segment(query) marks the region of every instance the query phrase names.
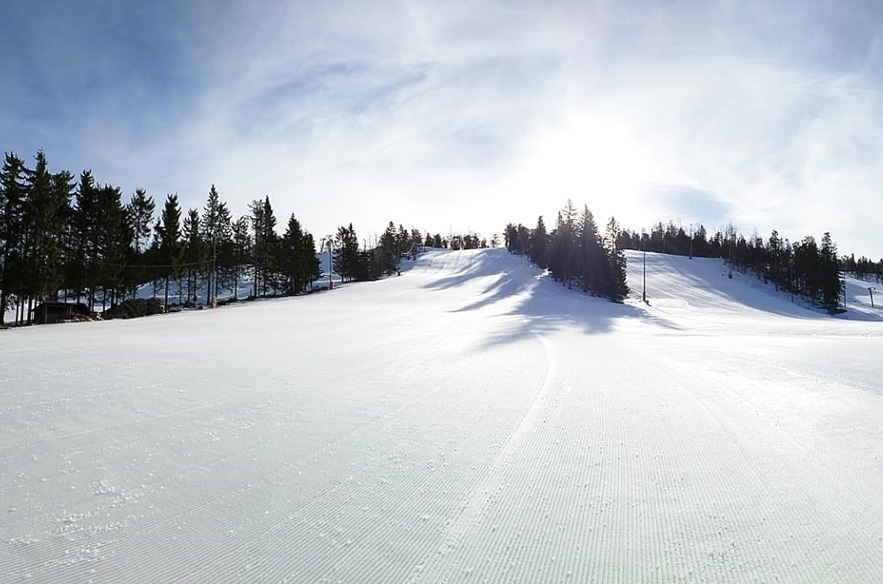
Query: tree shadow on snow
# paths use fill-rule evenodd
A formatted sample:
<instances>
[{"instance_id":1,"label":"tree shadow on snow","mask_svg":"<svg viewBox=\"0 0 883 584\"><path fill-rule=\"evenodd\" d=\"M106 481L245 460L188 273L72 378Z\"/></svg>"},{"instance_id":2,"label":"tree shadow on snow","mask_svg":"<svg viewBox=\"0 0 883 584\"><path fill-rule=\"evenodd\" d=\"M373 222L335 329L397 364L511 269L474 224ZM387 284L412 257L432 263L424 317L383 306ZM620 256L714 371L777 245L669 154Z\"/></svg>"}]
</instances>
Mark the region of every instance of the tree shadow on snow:
<instances>
[{"instance_id":1,"label":"tree shadow on snow","mask_svg":"<svg viewBox=\"0 0 883 584\"><path fill-rule=\"evenodd\" d=\"M474 255L462 255L470 252L452 252L447 255L444 268L452 271L453 275L439 279L424 285L424 289L435 290L442 290L460 287L476 279L499 276L498 281L508 285L513 294L526 282L537 276L541 273L539 269L531 264L526 259L514 257L503 249L498 250L482 250L486 253Z\"/></svg>"},{"instance_id":2,"label":"tree shadow on snow","mask_svg":"<svg viewBox=\"0 0 883 584\"><path fill-rule=\"evenodd\" d=\"M714 258L693 258L661 254L647 253L647 292L651 306L667 311L672 309L682 315L698 315L710 313L755 311L795 319L831 320L831 316L824 309L798 297L792 297L788 292L776 289L773 283L764 281L751 273L743 273L728 266L723 260ZM851 298L847 303L847 311L835 318L844 320L867 321L883 321L883 310L880 314L870 308L867 287L847 284L847 291ZM639 252L629 250L626 254L629 264L629 281L635 285L640 285L642 275L641 268L643 258Z\"/></svg>"},{"instance_id":3,"label":"tree shadow on snow","mask_svg":"<svg viewBox=\"0 0 883 584\"><path fill-rule=\"evenodd\" d=\"M632 319L654 324L672 330L682 330L678 326L650 313L641 306L615 303L605 298L592 296L576 288L569 289L525 261L530 273L525 274L518 270L503 273L487 286L479 299L454 311L458 312L475 311L518 296L514 307L495 317L521 317L517 318L504 318L498 329L485 340L485 346L507 344L529 338L535 334L551 333L564 329L577 330L585 334L598 334L610 331L617 320Z\"/></svg>"}]
</instances>

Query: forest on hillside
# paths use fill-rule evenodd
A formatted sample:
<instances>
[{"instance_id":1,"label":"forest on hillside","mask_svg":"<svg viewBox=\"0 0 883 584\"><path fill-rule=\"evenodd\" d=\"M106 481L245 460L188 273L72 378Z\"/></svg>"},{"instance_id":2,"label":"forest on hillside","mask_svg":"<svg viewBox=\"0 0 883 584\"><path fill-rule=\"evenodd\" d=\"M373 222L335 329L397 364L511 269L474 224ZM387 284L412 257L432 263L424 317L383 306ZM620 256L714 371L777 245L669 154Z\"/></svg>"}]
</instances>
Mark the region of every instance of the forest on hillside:
<instances>
[{"instance_id":1,"label":"forest on hillside","mask_svg":"<svg viewBox=\"0 0 883 584\"><path fill-rule=\"evenodd\" d=\"M104 310L136 296L139 286L152 283L152 292L166 307L207 305L219 298L236 301L243 283L249 284L248 298L305 293L322 274L317 253L333 253L333 270L345 281L373 280L398 271L400 259L420 246L456 249L495 247L500 244L495 234L490 241L473 233L442 236L390 223L370 246L367 238L360 240L351 222L318 242L292 213L281 232L269 196L252 200L245 215L234 217L214 185L209 187L204 207L183 209L177 194L167 194L160 206L140 187L126 202L120 188L98 182L88 169L75 176L66 170L50 172L45 154L39 151L30 166L14 154L6 152L0 176L0 327L8 308L14 308L17 322L30 322L33 307L46 300L84 303L90 311ZM623 228L611 217L602 233L586 205L580 213L569 199L549 231L541 215L534 228L508 223L502 241L511 252L524 254L563 284L620 302L627 296L625 249L725 259L733 269L750 272L781 289L835 312L841 304L842 272L848 271L860 278L883 280L883 259L876 263L864 257L838 257L837 248L828 232L818 240L811 236L792 242L773 231L768 239L744 236L731 225L710 235L702 225L688 233L682 227L659 222L646 233Z\"/></svg>"},{"instance_id":2,"label":"forest on hillside","mask_svg":"<svg viewBox=\"0 0 883 584\"><path fill-rule=\"evenodd\" d=\"M811 235L794 242L784 239L774 230L766 241L758 235L747 238L730 225L710 235L702 224L688 234L684 227L659 222L648 231L639 232L621 228L615 218L610 218L604 237L599 233L592 214L586 206L578 217L572 202L568 200L563 210L558 213L555 228L549 232L541 215L533 229L520 224L507 224L505 231L505 243L510 252L524 254L539 267L548 268L555 279L569 286L578 285L585 291L619 301L627 294L624 277L625 262L621 252L626 249L699 257L720 258L726 261L731 267L744 273L752 273L766 282L772 282L777 290L783 290L833 312L841 308L843 288L842 272L850 272L863 279L872 278L879 283L883 278L883 259L876 263L864 257L838 257L837 247L829 233L825 232L819 241Z\"/></svg>"},{"instance_id":3,"label":"forest on hillside","mask_svg":"<svg viewBox=\"0 0 883 584\"><path fill-rule=\"evenodd\" d=\"M6 153L0 175L0 327L9 308L14 308L17 322L30 322L32 309L43 300L82 302L91 311L103 310L135 297L138 287L152 283L153 296L161 298L164 306L203 306L224 295L235 302L244 281L250 284L249 298L305 293L322 274L317 252L332 251L335 271L343 278L350 281L375 279L397 271L400 257L418 245L458 249L488 246L487 241L474 234L441 236L395 226L393 221L370 249L366 239L360 240L351 223L318 242L292 213L281 232L269 195L250 202L247 213L235 218L214 185L209 188L204 207L183 209L177 194L167 194L158 210L155 199L140 187L126 201L119 187L99 183L88 169L76 176L65 170L51 173L45 153L39 151L30 167L14 153Z\"/></svg>"}]
</instances>

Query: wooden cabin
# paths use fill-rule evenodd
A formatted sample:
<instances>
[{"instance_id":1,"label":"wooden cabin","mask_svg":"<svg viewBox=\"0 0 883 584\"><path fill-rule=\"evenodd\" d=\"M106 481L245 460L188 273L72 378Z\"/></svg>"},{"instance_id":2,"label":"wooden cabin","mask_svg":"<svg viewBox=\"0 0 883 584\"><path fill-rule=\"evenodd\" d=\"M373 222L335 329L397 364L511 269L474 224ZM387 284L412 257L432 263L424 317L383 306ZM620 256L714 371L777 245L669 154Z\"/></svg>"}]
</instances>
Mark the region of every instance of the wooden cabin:
<instances>
[{"instance_id":1,"label":"wooden cabin","mask_svg":"<svg viewBox=\"0 0 883 584\"><path fill-rule=\"evenodd\" d=\"M91 316L88 306L82 303L69 303L53 301L47 301L36 306L32 311L32 322L35 324L50 324L69 321L90 320Z\"/></svg>"}]
</instances>

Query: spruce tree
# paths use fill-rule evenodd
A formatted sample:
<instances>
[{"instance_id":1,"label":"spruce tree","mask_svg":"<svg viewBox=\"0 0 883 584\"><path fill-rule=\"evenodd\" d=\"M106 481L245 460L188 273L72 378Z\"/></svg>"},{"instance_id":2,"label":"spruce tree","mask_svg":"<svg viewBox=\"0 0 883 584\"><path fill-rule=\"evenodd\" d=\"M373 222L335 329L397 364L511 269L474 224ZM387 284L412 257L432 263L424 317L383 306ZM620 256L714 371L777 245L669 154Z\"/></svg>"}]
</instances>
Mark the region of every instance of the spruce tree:
<instances>
[{"instance_id":1,"label":"spruce tree","mask_svg":"<svg viewBox=\"0 0 883 584\"><path fill-rule=\"evenodd\" d=\"M617 247L616 243L618 239L620 230L619 224L615 218L611 217L607 225L607 235L606 239L610 278L608 297L615 302L622 302L628 294L629 290L627 284L627 267L625 255L622 250Z\"/></svg>"},{"instance_id":2,"label":"spruce tree","mask_svg":"<svg viewBox=\"0 0 883 584\"><path fill-rule=\"evenodd\" d=\"M97 254L96 263L98 282L102 290L102 309L107 308L108 294L112 304L116 302L117 296L124 288L123 274L131 257L129 253L129 246L133 239L131 223L122 203L121 190L108 184L97 190L97 203L99 210L99 216L96 223L97 233Z\"/></svg>"},{"instance_id":3,"label":"spruce tree","mask_svg":"<svg viewBox=\"0 0 883 584\"><path fill-rule=\"evenodd\" d=\"M306 281L308 277L305 270L306 264L301 256L305 253L304 235L299 222L293 213L289 219L286 229L280 241L280 265L285 281L285 289L288 294L296 294L305 290Z\"/></svg>"},{"instance_id":4,"label":"spruce tree","mask_svg":"<svg viewBox=\"0 0 883 584\"><path fill-rule=\"evenodd\" d=\"M31 241L28 262L31 281L30 291L37 301L56 297L63 280L64 230L69 217L70 199L73 188L70 173L64 172L53 175L49 173L46 158L41 150L35 157L36 163L34 170L28 173L28 190L27 207L30 225Z\"/></svg>"},{"instance_id":5,"label":"spruce tree","mask_svg":"<svg viewBox=\"0 0 883 584\"><path fill-rule=\"evenodd\" d=\"M128 205L129 212L132 219L133 233L133 247L138 255L149 245L149 241L151 234L151 226L153 222L153 217L155 209L155 203L152 197L148 196L144 188L137 188Z\"/></svg>"},{"instance_id":6,"label":"spruce tree","mask_svg":"<svg viewBox=\"0 0 883 584\"><path fill-rule=\"evenodd\" d=\"M341 276L342 280L354 280L358 266L359 258L359 254L358 239L351 223L346 227L340 227L336 236L333 263L334 270Z\"/></svg>"},{"instance_id":7,"label":"spruce tree","mask_svg":"<svg viewBox=\"0 0 883 584\"><path fill-rule=\"evenodd\" d=\"M515 253L516 251L517 229L516 225L512 223L508 223L504 230L504 242L505 246L510 253Z\"/></svg>"},{"instance_id":8,"label":"spruce tree","mask_svg":"<svg viewBox=\"0 0 883 584\"><path fill-rule=\"evenodd\" d=\"M317 253L315 242L313 237L308 231L304 231L303 246L303 251L301 259L303 263L302 272L305 276L306 280L306 284L310 285L322 276L322 272L320 262Z\"/></svg>"},{"instance_id":9,"label":"spruce tree","mask_svg":"<svg viewBox=\"0 0 883 584\"><path fill-rule=\"evenodd\" d=\"M821 293L822 305L830 311L834 311L839 308L841 295L843 291L843 284L838 264L836 244L832 240L830 233L824 232L819 253L819 282Z\"/></svg>"},{"instance_id":10,"label":"spruce tree","mask_svg":"<svg viewBox=\"0 0 883 584\"><path fill-rule=\"evenodd\" d=\"M73 249L70 255L71 261L68 267L68 278L78 298L85 292L90 310L94 308L95 291L99 284L100 274L100 237L99 216L101 212L97 187L90 171L82 171L75 195L75 207L73 219Z\"/></svg>"},{"instance_id":11,"label":"spruce tree","mask_svg":"<svg viewBox=\"0 0 883 584\"><path fill-rule=\"evenodd\" d=\"M205 266L207 257L206 248L206 243L202 238L199 212L195 209L189 209L183 223L182 231L184 243L184 251L183 262L186 266L187 284L187 303L193 305L197 304L197 295L198 283Z\"/></svg>"},{"instance_id":12,"label":"spruce tree","mask_svg":"<svg viewBox=\"0 0 883 584\"><path fill-rule=\"evenodd\" d=\"M232 233L231 215L225 203L221 201L215 185L211 185L207 202L204 208L201 224L202 232L202 237L205 242L209 256L207 285L206 304L210 303L212 297L217 297L218 263L219 248L223 254L225 246L229 245Z\"/></svg>"},{"instance_id":13,"label":"spruce tree","mask_svg":"<svg viewBox=\"0 0 883 584\"><path fill-rule=\"evenodd\" d=\"M550 260L550 267L553 277L569 287L573 276L577 272L578 264L578 259L575 253L576 243L575 239L576 223L576 215L572 202L569 198L564 209L558 213L555 230L552 235L552 244Z\"/></svg>"},{"instance_id":14,"label":"spruce tree","mask_svg":"<svg viewBox=\"0 0 883 584\"><path fill-rule=\"evenodd\" d=\"M607 258L593 215L586 205L580 216L577 232L578 238L578 272L582 280L584 291L596 294L607 294L609 289L610 273Z\"/></svg>"},{"instance_id":15,"label":"spruce tree","mask_svg":"<svg viewBox=\"0 0 883 584\"><path fill-rule=\"evenodd\" d=\"M144 266L151 262L146 262L154 217L155 203L152 197L148 196L144 188L137 188L127 205L127 212L130 218L132 230L132 240L131 244L134 254L133 263L129 278L131 286L136 290L138 285L144 283L148 276L148 271Z\"/></svg>"},{"instance_id":16,"label":"spruce tree","mask_svg":"<svg viewBox=\"0 0 883 584\"><path fill-rule=\"evenodd\" d=\"M58 296L58 288L69 289L67 278L68 273L67 268L73 241L73 206L75 187L74 176L66 170L62 170L52 175L52 181L54 196L59 206L59 214L56 218L59 229L58 248L59 256L57 274L58 281L54 293Z\"/></svg>"},{"instance_id":17,"label":"spruce tree","mask_svg":"<svg viewBox=\"0 0 883 584\"><path fill-rule=\"evenodd\" d=\"M232 266L232 277L233 299L238 300L238 296L239 278L243 272L246 263L251 255L252 239L249 232L249 228L250 220L248 216L242 216L232 224L232 256L231 260Z\"/></svg>"},{"instance_id":18,"label":"spruce tree","mask_svg":"<svg viewBox=\"0 0 883 584\"><path fill-rule=\"evenodd\" d=\"M168 194L161 215L161 220L156 228L160 245L160 255L165 265L164 270L165 286L164 303L168 307L169 285L170 278L174 277L178 282L180 291L180 273L183 253L181 223L181 210L179 206L177 194Z\"/></svg>"},{"instance_id":19,"label":"spruce tree","mask_svg":"<svg viewBox=\"0 0 883 584\"><path fill-rule=\"evenodd\" d=\"M265 266L265 251L266 243L264 240L265 226L264 228L265 219L264 206L262 200L254 200L249 206L250 214L249 218L253 235L251 250L251 261L253 270L252 297L257 298L263 286L262 282Z\"/></svg>"},{"instance_id":20,"label":"spruce tree","mask_svg":"<svg viewBox=\"0 0 883 584\"><path fill-rule=\"evenodd\" d=\"M275 232L276 220L268 196L263 200L254 200L250 206L252 229L253 230L254 296L266 296L270 287L276 288L277 284L275 277L278 272L275 265L276 257L277 236Z\"/></svg>"},{"instance_id":21,"label":"spruce tree","mask_svg":"<svg viewBox=\"0 0 883 584\"><path fill-rule=\"evenodd\" d=\"M394 272L397 268L397 232L394 224L391 220L380 238L380 252L379 256L380 268L383 273L388 274Z\"/></svg>"},{"instance_id":22,"label":"spruce tree","mask_svg":"<svg viewBox=\"0 0 883 584\"><path fill-rule=\"evenodd\" d=\"M26 197L25 168L23 161L13 153L6 153L3 167L0 173L0 229L0 243L2 243L2 254L0 258L2 265L2 279L0 279L0 324L3 324L11 295L20 294L23 271L23 259L22 255L24 219L24 206Z\"/></svg>"},{"instance_id":23,"label":"spruce tree","mask_svg":"<svg viewBox=\"0 0 883 584\"><path fill-rule=\"evenodd\" d=\"M530 245L529 256L531 261L542 269L547 269L549 262L549 238L542 215L538 216L537 225L532 232L530 238Z\"/></svg>"}]
</instances>

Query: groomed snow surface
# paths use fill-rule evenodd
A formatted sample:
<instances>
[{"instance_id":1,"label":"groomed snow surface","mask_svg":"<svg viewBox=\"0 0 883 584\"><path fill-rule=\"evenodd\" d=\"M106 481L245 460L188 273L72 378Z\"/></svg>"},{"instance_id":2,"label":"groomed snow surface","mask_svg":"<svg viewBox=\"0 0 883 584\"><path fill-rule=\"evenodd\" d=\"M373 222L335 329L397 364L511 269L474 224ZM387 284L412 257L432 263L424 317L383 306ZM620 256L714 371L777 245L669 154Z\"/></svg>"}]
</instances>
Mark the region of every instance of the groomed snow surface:
<instances>
[{"instance_id":1,"label":"groomed snow surface","mask_svg":"<svg viewBox=\"0 0 883 584\"><path fill-rule=\"evenodd\" d=\"M628 255L633 296L622 306L564 288L505 250L426 252L401 276L305 296L133 320L30 327L0 332L0 582L880 582L883 571L883 313L865 303L861 283L851 283L855 309L836 319L791 303L788 297L715 261L647 254L649 307L641 303L642 255Z\"/></svg>"}]
</instances>

